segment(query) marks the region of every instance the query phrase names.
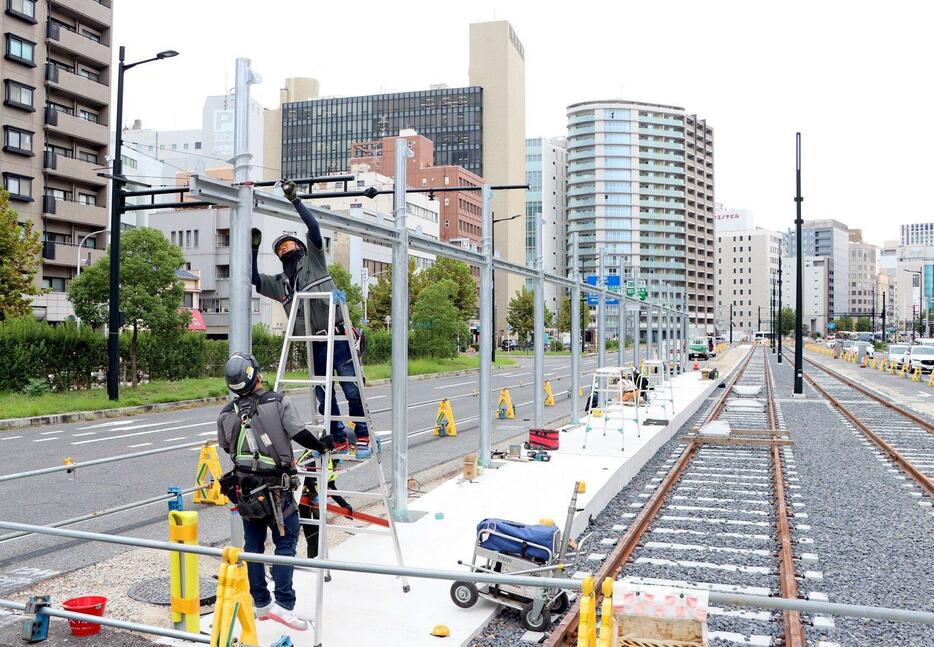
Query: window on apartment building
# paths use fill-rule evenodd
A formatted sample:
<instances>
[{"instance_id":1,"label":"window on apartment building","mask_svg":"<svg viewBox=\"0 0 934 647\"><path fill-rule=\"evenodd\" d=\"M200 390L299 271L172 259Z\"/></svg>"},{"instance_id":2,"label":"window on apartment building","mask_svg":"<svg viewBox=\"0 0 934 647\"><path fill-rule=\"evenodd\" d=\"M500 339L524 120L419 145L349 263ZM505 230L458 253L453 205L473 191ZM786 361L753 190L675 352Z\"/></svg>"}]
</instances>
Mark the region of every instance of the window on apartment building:
<instances>
[{"instance_id":1,"label":"window on apartment building","mask_svg":"<svg viewBox=\"0 0 934 647\"><path fill-rule=\"evenodd\" d=\"M99 123L99 114L93 111L85 109L79 109L79 118L86 121L94 123Z\"/></svg>"},{"instance_id":2,"label":"window on apartment building","mask_svg":"<svg viewBox=\"0 0 934 647\"><path fill-rule=\"evenodd\" d=\"M6 33L6 40L5 57L9 60L15 61L31 67L36 67L35 60L35 43L16 36L10 33Z\"/></svg>"},{"instance_id":3,"label":"window on apartment building","mask_svg":"<svg viewBox=\"0 0 934 647\"><path fill-rule=\"evenodd\" d=\"M10 80L5 80L5 85L4 104L13 107L32 112L35 111L34 102L34 88L30 86Z\"/></svg>"},{"instance_id":4,"label":"window on apartment building","mask_svg":"<svg viewBox=\"0 0 934 647\"><path fill-rule=\"evenodd\" d=\"M216 279L230 279L230 265L216 265Z\"/></svg>"},{"instance_id":5,"label":"window on apartment building","mask_svg":"<svg viewBox=\"0 0 934 647\"><path fill-rule=\"evenodd\" d=\"M33 132L19 129L11 126L4 126L4 142L3 151L10 152L30 156L34 156L33 149Z\"/></svg>"},{"instance_id":6,"label":"window on apartment building","mask_svg":"<svg viewBox=\"0 0 934 647\"><path fill-rule=\"evenodd\" d=\"M170 232L170 238L171 242L173 245L177 245L177 241L176 232L174 230Z\"/></svg>"},{"instance_id":7,"label":"window on apartment building","mask_svg":"<svg viewBox=\"0 0 934 647\"><path fill-rule=\"evenodd\" d=\"M52 187L46 187L44 194L45 195L59 201L71 201L71 192L65 190Z\"/></svg>"},{"instance_id":8,"label":"window on apartment building","mask_svg":"<svg viewBox=\"0 0 934 647\"><path fill-rule=\"evenodd\" d=\"M37 0L7 0L7 14L24 20L33 24L37 24L36 15L36 8Z\"/></svg>"},{"instance_id":9,"label":"window on apartment building","mask_svg":"<svg viewBox=\"0 0 934 647\"><path fill-rule=\"evenodd\" d=\"M79 203L91 206L97 206L97 196L94 194L80 192L78 195L78 201Z\"/></svg>"},{"instance_id":10,"label":"window on apartment building","mask_svg":"<svg viewBox=\"0 0 934 647\"><path fill-rule=\"evenodd\" d=\"M193 234L193 247L197 248L199 245L199 230L194 230Z\"/></svg>"},{"instance_id":11,"label":"window on apartment building","mask_svg":"<svg viewBox=\"0 0 934 647\"><path fill-rule=\"evenodd\" d=\"M29 202L33 200L31 187L32 177L11 173L4 173L3 176L4 187L10 195L10 200L22 201Z\"/></svg>"},{"instance_id":12,"label":"window on apartment building","mask_svg":"<svg viewBox=\"0 0 934 647\"><path fill-rule=\"evenodd\" d=\"M184 247L189 248L191 247L191 238L192 238L191 234L192 234L191 230L186 230L185 233L185 243Z\"/></svg>"},{"instance_id":13,"label":"window on apartment building","mask_svg":"<svg viewBox=\"0 0 934 647\"><path fill-rule=\"evenodd\" d=\"M90 68L85 67L81 67L77 69L77 74L85 78L100 83L100 75L97 71Z\"/></svg>"},{"instance_id":14,"label":"window on apartment building","mask_svg":"<svg viewBox=\"0 0 934 647\"><path fill-rule=\"evenodd\" d=\"M103 41L101 35L89 29L82 27L81 31L81 35L86 38L95 42L100 43Z\"/></svg>"},{"instance_id":15,"label":"window on apartment building","mask_svg":"<svg viewBox=\"0 0 934 647\"><path fill-rule=\"evenodd\" d=\"M43 277L43 288L50 290L53 292L66 292L66 279L61 277Z\"/></svg>"},{"instance_id":16,"label":"window on apartment building","mask_svg":"<svg viewBox=\"0 0 934 647\"><path fill-rule=\"evenodd\" d=\"M194 294L190 292L185 292L183 296L183 307L189 308L189 309L193 308L193 300Z\"/></svg>"},{"instance_id":17,"label":"window on apartment building","mask_svg":"<svg viewBox=\"0 0 934 647\"><path fill-rule=\"evenodd\" d=\"M202 142L198 141L194 142L194 149L197 150L201 150L202 146Z\"/></svg>"}]
</instances>

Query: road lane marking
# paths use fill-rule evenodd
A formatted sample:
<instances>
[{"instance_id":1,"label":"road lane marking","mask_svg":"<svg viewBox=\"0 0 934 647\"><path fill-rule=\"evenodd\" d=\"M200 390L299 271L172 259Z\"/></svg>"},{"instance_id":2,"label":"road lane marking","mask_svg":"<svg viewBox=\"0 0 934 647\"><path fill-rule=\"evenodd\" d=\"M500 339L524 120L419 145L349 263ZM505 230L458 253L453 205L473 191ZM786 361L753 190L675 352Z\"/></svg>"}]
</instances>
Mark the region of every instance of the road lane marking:
<instances>
[{"instance_id":1,"label":"road lane marking","mask_svg":"<svg viewBox=\"0 0 934 647\"><path fill-rule=\"evenodd\" d=\"M73 437L81 437L91 435L96 435L97 432L86 432L77 434L73 434L72 438Z\"/></svg>"},{"instance_id":2,"label":"road lane marking","mask_svg":"<svg viewBox=\"0 0 934 647\"><path fill-rule=\"evenodd\" d=\"M150 442L145 442L147 443L142 443L128 446L128 448L135 448L147 446L152 445L152 443Z\"/></svg>"},{"instance_id":3,"label":"road lane marking","mask_svg":"<svg viewBox=\"0 0 934 647\"><path fill-rule=\"evenodd\" d=\"M0 440L10 440L22 438L24 436L19 435L17 436L8 436L0 437Z\"/></svg>"},{"instance_id":4,"label":"road lane marking","mask_svg":"<svg viewBox=\"0 0 934 647\"><path fill-rule=\"evenodd\" d=\"M186 437L182 436L184 437L178 437L167 439L166 439L162 442L169 442L181 440L185 439Z\"/></svg>"},{"instance_id":5,"label":"road lane marking","mask_svg":"<svg viewBox=\"0 0 934 647\"><path fill-rule=\"evenodd\" d=\"M217 432L212 431L210 432L199 433L198 436L210 436L215 434Z\"/></svg>"},{"instance_id":6,"label":"road lane marking","mask_svg":"<svg viewBox=\"0 0 934 647\"><path fill-rule=\"evenodd\" d=\"M119 426L128 425L136 422L136 419L129 419L127 420L115 421L97 424L89 426L77 428L79 430L95 429L97 428Z\"/></svg>"},{"instance_id":7,"label":"road lane marking","mask_svg":"<svg viewBox=\"0 0 934 647\"><path fill-rule=\"evenodd\" d=\"M54 431L40 432L40 435L50 435L55 434L64 433L63 430L58 430Z\"/></svg>"},{"instance_id":8,"label":"road lane marking","mask_svg":"<svg viewBox=\"0 0 934 647\"><path fill-rule=\"evenodd\" d=\"M458 383L438 386L434 389L442 389L451 388L459 386L470 385L476 384L476 380Z\"/></svg>"},{"instance_id":9,"label":"road lane marking","mask_svg":"<svg viewBox=\"0 0 934 647\"><path fill-rule=\"evenodd\" d=\"M71 443L73 445L79 445L98 442L115 440L123 438L177 430L200 426L211 425L215 425L215 422L207 421L209 422L196 423L175 427L138 432L97 438L79 441Z\"/></svg>"},{"instance_id":10,"label":"road lane marking","mask_svg":"<svg viewBox=\"0 0 934 647\"><path fill-rule=\"evenodd\" d=\"M43 442L57 440L57 438L51 437L50 438L36 439L33 440L33 442Z\"/></svg>"},{"instance_id":11,"label":"road lane marking","mask_svg":"<svg viewBox=\"0 0 934 647\"><path fill-rule=\"evenodd\" d=\"M924 397L930 397L930 395L929 394L922 391L919 391L918 394Z\"/></svg>"},{"instance_id":12,"label":"road lane marking","mask_svg":"<svg viewBox=\"0 0 934 647\"><path fill-rule=\"evenodd\" d=\"M388 396L384 394L385 395L369 396L365 396L368 401L389 397Z\"/></svg>"}]
</instances>

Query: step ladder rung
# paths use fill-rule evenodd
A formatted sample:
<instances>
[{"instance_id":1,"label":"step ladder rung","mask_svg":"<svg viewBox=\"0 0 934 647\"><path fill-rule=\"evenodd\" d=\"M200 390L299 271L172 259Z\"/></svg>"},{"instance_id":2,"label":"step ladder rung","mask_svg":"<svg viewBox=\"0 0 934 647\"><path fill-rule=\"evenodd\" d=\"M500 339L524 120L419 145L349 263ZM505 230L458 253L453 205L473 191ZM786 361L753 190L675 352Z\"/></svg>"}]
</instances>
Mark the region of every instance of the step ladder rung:
<instances>
[{"instance_id":1,"label":"step ladder rung","mask_svg":"<svg viewBox=\"0 0 934 647\"><path fill-rule=\"evenodd\" d=\"M305 379L301 378L283 378L279 380L279 384L285 384L326 386L328 381L324 378ZM332 383L347 382L359 382L358 378L355 376L334 376L330 379Z\"/></svg>"},{"instance_id":2,"label":"step ladder rung","mask_svg":"<svg viewBox=\"0 0 934 647\"><path fill-rule=\"evenodd\" d=\"M326 342L330 339L327 335L296 335L287 337L287 341L292 342ZM350 337L346 335L333 335L333 341L350 341Z\"/></svg>"}]
</instances>

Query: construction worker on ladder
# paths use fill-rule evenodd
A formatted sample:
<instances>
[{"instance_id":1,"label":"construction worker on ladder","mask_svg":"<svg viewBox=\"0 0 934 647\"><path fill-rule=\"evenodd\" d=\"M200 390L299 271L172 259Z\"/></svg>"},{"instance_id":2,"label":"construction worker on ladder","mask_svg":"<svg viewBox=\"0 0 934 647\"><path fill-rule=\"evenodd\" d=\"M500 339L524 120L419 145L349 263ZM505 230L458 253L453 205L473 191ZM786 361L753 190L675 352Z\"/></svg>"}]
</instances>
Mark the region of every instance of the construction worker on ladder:
<instances>
[{"instance_id":1,"label":"construction worker on ladder","mask_svg":"<svg viewBox=\"0 0 934 647\"><path fill-rule=\"evenodd\" d=\"M326 452L334 447L334 440L328 435L318 438L305 428L289 398L281 393L264 390L257 360L250 354L235 353L227 360L224 371L227 387L238 397L222 409L217 422L218 446L230 455L235 468L221 478L222 491L237 505L244 529L244 548L247 552L264 553L267 532L271 530L276 554L295 557L300 525L298 511L293 493L298 484L292 446L293 441L311 450ZM294 614L296 595L292 584L293 566L275 565L271 568L275 600L270 595L263 564L250 561L246 567L257 620L273 620L299 631L307 630L308 623Z\"/></svg>"},{"instance_id":2,"label":"construction worker on ladder","mask_svg":"<svg viewBox=\"0 0 934 647\"><path fill-rule=\"evenodd\" d=\"M327 511L327 498L331 498L342 508L346 510L349 514L353 514L353 508L342 496L335 494L329 494L323 503L320 499L317 486L317 478L313 476L305 476L303 483L299 505L299 514L301 519L310 519L317 520L321 518L322 510ZM307 557L312 560L318 556L318 548L319 526L312 524L303 524L302 528L307 544ZM310 471L317 471L316 460L318 453L312 450L307 450L298 460L298 465ZM336 479L336 466L341 462L328 458L328 477L327 490L337 490Z\"/></svg>"},{"instance_id":3,"label":"construction worker on ladder","mask_svg":"<svg viewBox=\"0 0 934 647\"><path fill-rule=\"evenodd\" d=\"M274 241L272 247L283 266L283 272L275 275L260 274L257 267L257 257L262 238L261 231L254 228L252 234L252 282L259 294L281 302L288 314L295 292L330 292L336 288L328 270L321 233L317 220L298 198L296 183L284 179L281 186L286 197L294 206L307 228L306 241L293 235L283 234ZM332 420L330 431L336 444L335 453L347 453L354 442L356 458L370 458L369 431L365 422L356 422L351 434L342 422ZM314 299L309 302L309 319L312 331L305 331L304 304L300 304L295 323L294 335L326 335L329 312L327 301ZM342 377L355 375L348 341L335 341L333 363L335 372ZM355 383L343 380L340 384L347 401L350 416L365 416L359 389ZM314 341L312 345L314 373L318 378L326 375L327 341ZM341 322L342 315L338 310L335 334L344 334L345 328L351 328L351 322ZM324 412L324 388L320 385L315 387L320 413ZM336 392L332 388L331 414L340 416Z\"/></svg>"}]
</instances>

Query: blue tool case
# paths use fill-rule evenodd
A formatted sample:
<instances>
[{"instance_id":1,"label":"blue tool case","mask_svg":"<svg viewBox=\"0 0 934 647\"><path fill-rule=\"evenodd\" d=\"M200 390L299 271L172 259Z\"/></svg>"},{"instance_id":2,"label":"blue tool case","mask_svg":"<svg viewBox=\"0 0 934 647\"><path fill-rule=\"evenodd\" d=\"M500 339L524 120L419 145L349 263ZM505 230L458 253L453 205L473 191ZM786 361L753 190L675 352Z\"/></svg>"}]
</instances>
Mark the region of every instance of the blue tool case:
<instances>
[{"instance_id":1,"label":"blue tool case","mask_svg":"<svg viewBox=\"0 0 934 647\"><path fill-rule=\"evenodd\" d=\"M559 530L556 526L530 525L499 519L485 519L477 525L477 543L481 548L543 562L549 561L558 554Z\"/></svg>"}]
</instances>

